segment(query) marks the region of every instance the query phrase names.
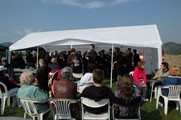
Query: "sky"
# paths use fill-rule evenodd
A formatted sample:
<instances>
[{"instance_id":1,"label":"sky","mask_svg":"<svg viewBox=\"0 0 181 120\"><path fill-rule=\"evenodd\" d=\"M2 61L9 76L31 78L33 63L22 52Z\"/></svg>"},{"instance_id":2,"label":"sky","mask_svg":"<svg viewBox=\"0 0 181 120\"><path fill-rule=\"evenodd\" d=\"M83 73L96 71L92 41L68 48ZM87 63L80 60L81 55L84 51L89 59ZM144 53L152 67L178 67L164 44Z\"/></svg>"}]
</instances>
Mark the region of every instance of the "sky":
<instances>
[{"instance_id":1,"label":"sky","mask_svg":"<svg viewBox=\"0 0 181 120\"><path fill-rule=\"evenodd\" d=\"M19 40L28 34L32 32L54 31L61 30L80 29L95 28L106 27L127 26L148 25L152 24L156 24L158 28L163 43L172 42L181 43L181 0L0 0L0 43L7 42L15 42Z\"/></svg>"}]
</instances>

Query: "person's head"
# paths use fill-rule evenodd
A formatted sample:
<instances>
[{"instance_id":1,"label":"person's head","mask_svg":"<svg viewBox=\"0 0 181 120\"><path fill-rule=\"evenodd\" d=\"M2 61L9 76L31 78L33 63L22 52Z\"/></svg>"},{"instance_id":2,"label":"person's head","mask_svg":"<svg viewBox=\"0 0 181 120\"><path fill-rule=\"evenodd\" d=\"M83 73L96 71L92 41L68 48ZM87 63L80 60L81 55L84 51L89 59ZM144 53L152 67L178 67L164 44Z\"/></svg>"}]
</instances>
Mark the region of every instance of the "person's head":
<instances>
[{"instance_id":1,"label":"person's head","mask_svg":"<svg viewBox=\"0 0 181 120\"><path fill-rule=\"evenodd\" d=\"M178 66L174 66L174 65L170 67L169 71L169 75L174 76L180 76L181 75L181 71L179 67Z\"/></svg>"},{"instance_id":2,"label":"person's head","mask_svg":"<svg viewBox=\"0 0 181 120\"><path fill-rule=\"evenodd\" d=\"M93 72L93 79L94 83L101 84L104 79L104 71L100 69L94 69Z\"/></svg>"},{"instance_id":3,"label":"person's head","mask_svg":"<svg viewBox=\"0 0 181 120\"><path fill-rule=\"evenodd\" d=\"M88 64L88 72L92 73L94 69L96 69L97 66L94 64Z\"/></svg>"},{"instance_id":4,"label":"person's head","mask_svg":"<svg viewBox=\"0 0 181 120\"><path fill-rule=\"evenodd\" d=\"M75 54L76 52L75 48L72 48L71 50L71 54Z\"/></svg>"},{"instance_id":5,"label":"person's head","mask_svg":"<svg viewBox=\"0 0 181 120\"><path fill-rule=\"evenodd\" d=\"M25 71L21 74L19 78L20 78L20 84L25 85L30 85L34 83L35 82L35 78L32 71L28 70L26 71Z\"/></svg>"},{"instance_id":6,"label":"person's head","mask_svg":"<svg viewBox=\"0 0 181 120\"><path fill-rule=\"evenodd\" d=\"M71 80L73 80L73 76L72 69L71 67L64 67L61 72L62 79Z\"/></svg>"},{"instance_id":7,"label":"person's head","mask_svg":"<svg viewBox=\"0 0 181 120\"><path fill-rule=\"evenodd\" d=\"M39 65L41 66L45 66L45 60L43 59L39 59Z\"/></svg>"},{"instance_id":8,"label":"person's head","mask_svg":"<svg viewBox=\"0 0 181 120\"><path fill-rule=\"evenodd\" d=\"M138 61L137 66L139 68L145 69L144 68L144 62L140 61Z\"/></svg>"},{"instance_id":9,"label":"person's head","mask_svg":"<svg viewBox=\"0 0 181 120\"><path fill-rule=\"evenodd\" d=\"M2 57L1 62L1 63L4 67L8 62L6 57Z\"/></svg>"},{"instance_id":10,"label":"person's head","mask_svg":"<svg viewBox=\"0 0 181 120\"><path fill-rule=\"evenodd\" d=\"M115 48L115 53L120 53L120 48L116 47Z\"/></svg>"},{"instance_id":11,"label":"person's head","mask_svg":"<svg viewBox=\"0 0 181 120\"><path fill-rule=\"evenodd\" d=\"M127 48L129 49L127 50L131 52L131 48Z\"/></svg>"},{"instance_id":12,"label":"person's head","mask_svg":"<svg viewBox=\"0 0 181 120\"><path fill-rule=\"evenodd\" d=\"M133 81L131 77L132 76L126 75L125 74L119 82L119 87L120 91L118 92L120 92L118 96L118 97L123 99L124 100L129 100L130 97L132 97L132 95L134 92L132 85L133 87Z\"/></svg>"},{"instance_id":13,"label":"person's head","mask_svg":"<svg viewBox=\"0 0 181 120\"><path fill-rule=\"evenodd\" d=\"M51 60L52 64L57 64L57 58L53 57Z\"/></svg>"},{"instance_id":14,"label":"person's head","mask_svg":"<svg viewBox=\"0 0 181 120\"><path fill-rule=\"evenodd\" d=\"M8 68L3 67L5 66L0 66L0 74L4 74L7 69Z\"/></svg>"},{"instance_id":15,"label":"person's head","mask_svg":"<svg viewBox=\"0 0 181 120\"><path fill-rule=\"evenodd\" d=\"M133 53L136 54L137 52L137 50L135 49L133 49Z\"/></svg>"},{"instance_id":16,"label":"person's head","mask_svg":"<svg viewBox=\"0 0 181 120\"><path fill-rule=\"evenodd\" d=\"M90 44L89 47L90 52L91 51L95 49L95 48L94 44Z\"/></svg>"},{"instance_id":17,"label":"person's head","mask_svg":"<svg viewBox=\"0 0 181 120\"><path fill-rule=\"evenodd\" d=\"M167 62L162 62L161 65L161 69L165 70L170 68L169 67L169 66Z\"/></svg>"}]
</instances>

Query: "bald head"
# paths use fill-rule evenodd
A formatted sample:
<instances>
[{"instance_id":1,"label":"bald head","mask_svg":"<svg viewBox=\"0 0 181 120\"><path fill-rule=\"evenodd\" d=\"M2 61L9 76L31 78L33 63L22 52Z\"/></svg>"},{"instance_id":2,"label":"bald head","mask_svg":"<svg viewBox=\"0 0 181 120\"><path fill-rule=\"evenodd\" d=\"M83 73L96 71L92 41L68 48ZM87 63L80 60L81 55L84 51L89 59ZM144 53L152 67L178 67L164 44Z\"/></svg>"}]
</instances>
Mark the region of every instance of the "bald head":
<instances>
[{"instance_id":1,"label":"bald head","mask_svg":"<svg viewBox=\"0 0 181 120\"><path fill-rule=\"evenodd\" d=\"M40 66L44 66L45 64L45 60L43 59L39 59L39 64Z\"/></svg>"}]
</instances>

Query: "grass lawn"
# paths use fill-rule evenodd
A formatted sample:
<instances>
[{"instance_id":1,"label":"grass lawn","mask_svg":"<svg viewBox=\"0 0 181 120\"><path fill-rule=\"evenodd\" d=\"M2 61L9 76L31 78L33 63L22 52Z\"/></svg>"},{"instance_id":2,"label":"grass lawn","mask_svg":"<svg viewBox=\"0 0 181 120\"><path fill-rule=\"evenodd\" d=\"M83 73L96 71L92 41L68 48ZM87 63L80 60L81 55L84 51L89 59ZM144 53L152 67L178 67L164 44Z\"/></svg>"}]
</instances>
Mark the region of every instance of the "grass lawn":
<instances>
[{"instance_id":1,"label":"grass lawn","mask_svg":"<svg viewBox=\"0 0 181 120\"><path fill-rule=\"evenodd\" d=\"M153 99L151 103L149 102L144 103L141 107L141 119L144 120L180 120L181 118L180 113L179 115L179 111L176 111L175 106L175 104L174 103L170 103L169 106L168 115L167 117L163 115L163 112L164 108L159 106L159 108L160 109L156 110L156 101L154 100ZM23 117L24 113L24 110L21 108L17 107L13 108L14 107L7 107L6 105L5 112L1 117L3 116L12 116ZM104 81L104 85L109 86L109 82L110 81L106 80ZM51 112L50 112L48 120L52 120L53 119L52 116ZM114 82L113 85L112 90L114 91L116 87L116 85ZM1 118L0 119L1 120Z\"/></svg>"}]
</instances>

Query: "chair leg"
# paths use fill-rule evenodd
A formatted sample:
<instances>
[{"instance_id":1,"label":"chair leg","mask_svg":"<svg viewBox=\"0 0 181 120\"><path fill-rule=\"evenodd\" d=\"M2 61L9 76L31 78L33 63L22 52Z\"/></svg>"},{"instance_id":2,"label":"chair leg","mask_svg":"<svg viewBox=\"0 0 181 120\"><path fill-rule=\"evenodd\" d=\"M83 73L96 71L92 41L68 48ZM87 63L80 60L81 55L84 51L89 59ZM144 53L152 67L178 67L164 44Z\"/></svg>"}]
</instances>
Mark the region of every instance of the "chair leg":
<instances>
[{"instance_id":1,"label":"chair leg","mask_svg":"<svg viewBox=\"0 0 181 120\"><path fill-rule=\"evenodd\" d=\"M160 96L157 96L156 103L156 109L158 109L158 105Z\"/></svg>"},{"instance_id":2,"label":"chair leg","mask_svg":"<svg viewBox=\"0 0 181 120\"><path fill-rule=\"evenodd\" d=\"M153 81L151 85L150 98L150 103L152 101L153 89L154 82Z\"/></svg>"},{"instance_id":3,"label":"chair leg","mask_svg":"<svg viewBox=\"0 0 181 120\"><path fill-rule=\"evenodd\" d=\"M41 114L38 116L38 120L43 120L43 114Z\"/></svg>"},{"instance_id":4,"label":"chair leg","mask_svg":"<svg viewBox=\"0 0 181 120\"><path fill-rule=\"evenodd\" d=\"M168 106L168 100L164 98L164 115L167 116Z\"/></svg>"},{"instance_id":5,"label":"chair leg","mask_svg":"<svg viewBox=\"0 0 181 120\"><path fill-rule=\"evenodd\" d=\"M158 92L158 88L156 86L154 90L154 95L155 99L156 99Z\"/></svg>"},{"instance_id":6,"label":"chair leg","mask_svg":"<svg viewBox=\"0 0 181 120\"><path fill-rule=\"evenodd\" d=\"M179 102L176 102L176 109L178 112L179 108Z\"/></svg>"},{"instance_id":7,"label":"chair leg","mask_svg":"<svg viewBox=\"0 0 181 120\"><path fill-rule=\"evenodd\" d=\"M1 100L1 114L4 114L5 106L6 102L6 98L4 96Z\"/></svg>"},{"instance_id":8,"label":"chair leg","mask_svg":"<svg viewBox=\"0 0 181 120\"><path fill-rule=\"evenodd\" d=\"M24 114L24 118L26 118L26 111Z\"/></svg>"},{"instance_id":9,"label":"chair leg","mask_svg":"<svg viewBox=\"0 0 181 120\"><path fill-rule=\"evenodd\" d=\"M7 106L10 106L10 98L11 97L7 98Z\"/></svg>"}]
</instances>

